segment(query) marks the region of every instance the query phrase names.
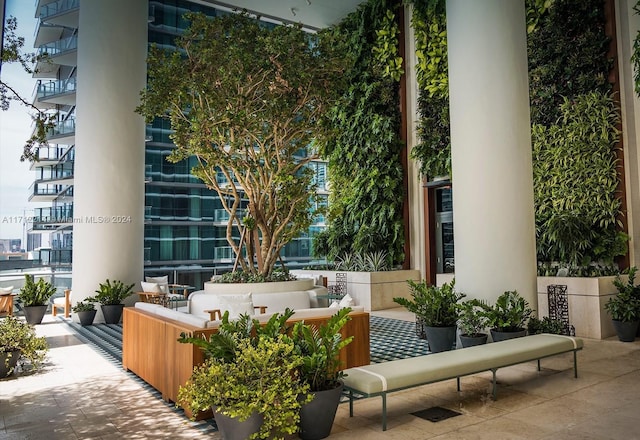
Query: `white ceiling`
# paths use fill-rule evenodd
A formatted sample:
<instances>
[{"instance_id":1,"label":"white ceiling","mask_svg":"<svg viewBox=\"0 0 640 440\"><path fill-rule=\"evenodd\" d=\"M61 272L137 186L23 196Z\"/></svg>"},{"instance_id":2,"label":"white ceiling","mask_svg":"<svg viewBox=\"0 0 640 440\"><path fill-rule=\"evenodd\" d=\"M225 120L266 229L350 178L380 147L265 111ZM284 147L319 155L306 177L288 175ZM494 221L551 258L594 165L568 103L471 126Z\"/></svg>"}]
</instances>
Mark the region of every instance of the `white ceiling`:
<instances>
[{"instance_id":1,"label":"white ceiling","mask_svg":"<svg viewBox=\"0 0 640 440\"><path fill-rule=\"evenodd\" d=\"M348 14L356 10L358 5L366 0L219 0L205 0L208 2L232 8L246 9L267 18L298 23L302 23L305 27L313 29L320 29L337 23Z\"/></svg>"}]
</instances>

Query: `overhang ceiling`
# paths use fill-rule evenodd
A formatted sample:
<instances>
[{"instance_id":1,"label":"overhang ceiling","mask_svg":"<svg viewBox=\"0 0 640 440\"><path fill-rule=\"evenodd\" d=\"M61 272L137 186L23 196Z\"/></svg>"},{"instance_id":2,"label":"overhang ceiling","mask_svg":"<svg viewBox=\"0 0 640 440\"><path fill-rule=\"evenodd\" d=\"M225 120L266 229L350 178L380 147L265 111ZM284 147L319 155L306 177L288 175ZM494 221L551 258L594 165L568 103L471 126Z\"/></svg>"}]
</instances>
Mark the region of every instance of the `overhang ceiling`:
<instances>
[{"instance_id":1,"label":"overhang ceiling","mask_svg":"<svg viewBox=\"0 0 640 440\"><path fill-rule=\"evenodd\" d=\"M357 9L358 5L366 0L224 0L220 1L214 0L206 0L207 3L213 3L224 7L244 9L262 16L279 21L302 23L304 27L312 29L321 29L336 24L347 15Z\"/></svg>"}]
</instances>

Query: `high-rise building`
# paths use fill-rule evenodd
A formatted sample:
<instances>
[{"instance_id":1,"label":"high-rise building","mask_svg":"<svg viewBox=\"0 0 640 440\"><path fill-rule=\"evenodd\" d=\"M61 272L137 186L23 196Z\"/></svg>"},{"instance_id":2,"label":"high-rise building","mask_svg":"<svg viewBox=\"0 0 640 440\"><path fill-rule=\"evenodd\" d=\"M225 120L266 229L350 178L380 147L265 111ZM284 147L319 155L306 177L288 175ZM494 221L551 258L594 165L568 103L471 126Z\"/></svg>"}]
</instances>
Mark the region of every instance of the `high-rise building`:
<instances>
[{"instance_id":1,"label":"high-rise building","mask_svg":"<svg viewBox=\"0 0 640 440\"><path fill-rule=\"evenodd\" d=\"M230 270L235 258L226 238L227 215L216 194L189 172L196 163L195 157L175 164L166 160L174 147L169 137L171 130L166 121L158 120L145 128L145 140L139 148L144 148L144 173L137 177L144 180L144 207L140 207L144 217L144 270L147 275L170 274L172 281L200 285L214 274ZM38 80L34 100L35 106L58 114L58 122L49 135L50 146L38 148L38 161L33 164L36 175L30 200L51 202L51 207L35 209L32 231L51 234L51 265L59 269L71 268L74 231L74 226L106 220L96 213L80 216L74 210L74 170L76 147L76 97L81 93L92 93L78 86L78 72L83 68L78 53L81 5L78 0L49 1L41 0L37 4L39 21L35 42L38 52L49 54L49 61L38 64L35 76ZM174 40L188 24L183 18L184 12L195 11L216 17L222 7L186 0L149 1L146 16L148 44L169 48L174 47ZM311 239L324 225L324 219L320 216L309 231L287 245L282 254L289 267L301 267L311 260ZM327 193L326 162L318 161L312 164L319 195L326 205Z\"/></svg>"}]
</instances>

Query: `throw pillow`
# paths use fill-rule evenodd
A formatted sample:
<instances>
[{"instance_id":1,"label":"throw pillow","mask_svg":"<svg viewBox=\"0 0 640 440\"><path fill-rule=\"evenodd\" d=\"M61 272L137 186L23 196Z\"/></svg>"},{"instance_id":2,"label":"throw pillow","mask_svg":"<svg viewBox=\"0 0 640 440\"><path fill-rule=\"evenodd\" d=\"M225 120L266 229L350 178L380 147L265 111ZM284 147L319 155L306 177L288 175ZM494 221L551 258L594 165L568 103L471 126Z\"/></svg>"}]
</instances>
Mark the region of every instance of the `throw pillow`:
<instances>
[{"instance_id":1,"label":"throw pillow","mask_svg":"<svg viewBox=\"0 0 640 440\"><path fill-rule=\"evenodd\" d=\"M334 309L336 309L340 308L340 302L336 300L335 300L331 302L331 304L327 307Z\"/></svg>"},{"instance_id":2,"label":"throw pillow","mask_svg":"<svg viewBox=\"0 0 640 440\"><path fill-rule=\"evenodd\" d=\"M219 295L219 301L222 316L227 310L229 313L229 319L237 319L240 315L245 314L252 316L254 315L254 309L252 299L252 293L246 294L237 294Z\"/></svg>"},{"instance_id":3,"label":"throw pillow","mask_svg":"<svg viewBox=\"0 0 640 440\"><path fill-rule=\"evenodd\" d=\"M162 276L160 277L145 277L145 281L151 283L157 283L159 286L162 293L168 293L168 276Z\"/></svg>"},{"instance_id":4,"label":"throw pillow","mask_svg":"<svg viewBox=\"0 0 640 440\"><path fill-rule=\"evenodd\" d=\"M143 281L140 283L142 288L143 292L154 293L162 293L162 291L158 283L156 282L145 282Z\"/></svg>"},{"instance_id":5,"label":"throw pillow","mask_svg":"<svg viewBox=\"0 0 640 440\"><path fill-rule=\"evenodd\" d=\"M355 305L355 301L354 300L349 294L345 294L341 300L340 299L339 307L341 308L350 307Z\"/></svg>"}]
</instances>

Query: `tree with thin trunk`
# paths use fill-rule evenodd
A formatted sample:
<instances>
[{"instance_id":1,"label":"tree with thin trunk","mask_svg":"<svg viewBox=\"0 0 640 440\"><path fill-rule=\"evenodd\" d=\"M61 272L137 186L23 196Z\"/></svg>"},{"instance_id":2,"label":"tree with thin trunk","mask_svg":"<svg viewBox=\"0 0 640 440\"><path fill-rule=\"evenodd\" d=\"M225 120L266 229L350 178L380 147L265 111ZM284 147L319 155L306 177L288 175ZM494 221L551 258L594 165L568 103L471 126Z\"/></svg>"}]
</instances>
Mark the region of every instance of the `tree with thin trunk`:
<instances>
[{"instance_id":1,"label":"tree with thin trunk","mask_svg":"<svg viewBox=\"0 0 640 440\"><path fill-rule=\"evenodd\" d=\"M312 183L313 174L308 166L324 143L332 137L331 127L326 123L325 112L339 100L347 60L339 42L322 32L315 34L306 33L299 25L266 25L245 13L225 15L211 19L201 14L188 13L185 17L191 25L176 42L176 50L169 51L154 47L148 56L148 86L141 94L141 104L137 110L150 123L158 117L170 120L173 140L176 146L168 160L176 162L195 155L199 163L191 172L218 193L223 207L229 215L225 236L236 255L242 256L240 263L243 270L268 277L277 263L282 248L309 227L315 214L312 209L315 193Z\"/></svg>"}]
</instances>

